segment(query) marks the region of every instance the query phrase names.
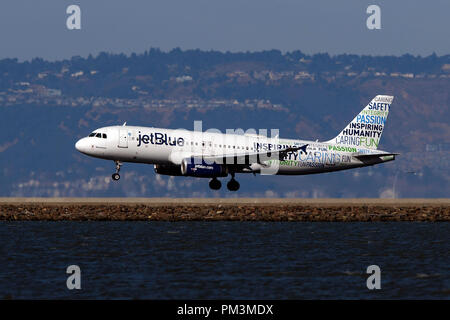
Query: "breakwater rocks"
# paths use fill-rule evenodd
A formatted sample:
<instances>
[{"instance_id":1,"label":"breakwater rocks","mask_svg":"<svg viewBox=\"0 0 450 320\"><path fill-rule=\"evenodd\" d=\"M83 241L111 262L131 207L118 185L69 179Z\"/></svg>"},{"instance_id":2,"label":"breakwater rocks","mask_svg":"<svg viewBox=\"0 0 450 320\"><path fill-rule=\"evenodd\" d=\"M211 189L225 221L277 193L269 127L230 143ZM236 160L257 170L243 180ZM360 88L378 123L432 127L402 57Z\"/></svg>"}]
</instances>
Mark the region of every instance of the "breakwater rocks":
<instances>
[{"instance_id":1,"label":"breakwater rocks","mask_svg":"<svg viewBox=\"0 0 450 320\"><path fill-rule=\"evenodd\" d=\"M71 221L325 221L340 221L344 222L359 221L450 221L450 199L272 199L163 199L159 198L143 199L93 198L47 198L0 198L0 221L60 221L64 220Z\"/></svg>"}]
</instances>

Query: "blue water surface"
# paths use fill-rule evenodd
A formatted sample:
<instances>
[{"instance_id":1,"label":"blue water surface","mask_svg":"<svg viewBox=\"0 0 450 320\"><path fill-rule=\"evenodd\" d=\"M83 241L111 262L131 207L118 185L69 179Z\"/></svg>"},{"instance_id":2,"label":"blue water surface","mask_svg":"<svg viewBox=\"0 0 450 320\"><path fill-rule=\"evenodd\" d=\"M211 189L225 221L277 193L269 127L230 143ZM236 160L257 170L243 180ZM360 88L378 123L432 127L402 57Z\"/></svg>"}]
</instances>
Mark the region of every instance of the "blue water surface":
<instances>
[{"instance_id":1,"label":"blue water surface","mask_svg":"<svg viewBox=\"0 0 450 320\"><path fill-rule=\"evenodd\" d=\"M450 299L450 223L412 223L406 222L376 223L266 222L0 222L0 299L47 299L51 298L90 299L334 299ZM67 276L66 269L69 265L78 265L81 270L81 290L69 290L66 285ZM381 290L369 290L366 285L367 275L366 270L369 265L378 265L381 270Z\"/></svg>"}]
</instances>

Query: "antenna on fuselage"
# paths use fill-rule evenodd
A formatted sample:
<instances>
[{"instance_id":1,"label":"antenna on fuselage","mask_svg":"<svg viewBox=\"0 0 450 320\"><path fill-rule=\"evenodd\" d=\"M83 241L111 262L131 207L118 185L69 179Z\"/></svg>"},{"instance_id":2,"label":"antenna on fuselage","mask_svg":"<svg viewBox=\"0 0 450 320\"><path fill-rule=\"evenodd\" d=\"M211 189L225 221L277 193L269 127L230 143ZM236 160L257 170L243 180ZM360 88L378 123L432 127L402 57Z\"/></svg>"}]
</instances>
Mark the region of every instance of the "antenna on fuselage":
<instances>
[{"instance_id":1,"label":"antenna on fuselage","mask_svg":"<svg viewBox=\"0 0 450 320\"><path fill-rule=\"evenodd\" d=\"M126 123L128 122L124 122L122 126L126 126Z\"/></svg>"}]
</instances>

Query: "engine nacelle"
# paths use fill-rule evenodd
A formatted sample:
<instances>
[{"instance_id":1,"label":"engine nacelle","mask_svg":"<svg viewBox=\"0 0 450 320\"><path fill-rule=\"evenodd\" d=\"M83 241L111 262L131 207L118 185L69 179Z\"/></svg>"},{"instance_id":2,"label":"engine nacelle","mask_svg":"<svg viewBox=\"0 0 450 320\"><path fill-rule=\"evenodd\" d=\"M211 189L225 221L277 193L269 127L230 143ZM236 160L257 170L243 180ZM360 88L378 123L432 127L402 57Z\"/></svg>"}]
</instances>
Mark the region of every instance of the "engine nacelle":
<instances>
[{"instance_id":1,"label":"engine nacelle","mask_svg":"<svg viewBox=\"0 0 450 320\"><path fill-rule=\"evenodd\" d=\"M156 173L164 175L178 176L182 176L181 167L180 165L160 164L155 164L154 167L155 174Z\"/></svg>"},{"instance_id":2,"label":"engine nacelle","mask_svg":"<svg viewBox=\"0 0 450 320\"><path fill-rule=\"evenodd\" d=\"M186 176L201 177L207 178L220 177L226 177L228 174L228 170L226 166L214 163L212 164L206 163L203 159L199 158L186 158L181 161L181 173Z\"/></svg>"}]
</instances>

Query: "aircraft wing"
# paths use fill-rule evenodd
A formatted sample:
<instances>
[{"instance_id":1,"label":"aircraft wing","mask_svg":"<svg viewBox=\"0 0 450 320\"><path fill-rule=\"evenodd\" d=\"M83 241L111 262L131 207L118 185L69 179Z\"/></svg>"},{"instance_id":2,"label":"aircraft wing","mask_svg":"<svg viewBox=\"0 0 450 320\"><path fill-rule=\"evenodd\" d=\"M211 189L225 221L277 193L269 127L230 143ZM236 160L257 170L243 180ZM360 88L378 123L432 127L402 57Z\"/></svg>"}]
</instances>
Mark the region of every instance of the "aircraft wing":
<instances>
[{"instance_id":1,"label":"aircraft wing","mask_svg":"<svg viewBox=\"0 0 450 320\"><path fill-rule=\"evenodd\" d=\"M253 163L257 163L262 164L263 161L270 160L282 160L286 157L288 153L293 152L300 150L306 154L306 149L309 144L304 144L306 145L295 147L290 147L282 149L271 151L264 151L249 153L234 154L214 155L209 156L204 154L203 160L210 163L229 164L246 165Z\"/></svg>"}]
</instances>

